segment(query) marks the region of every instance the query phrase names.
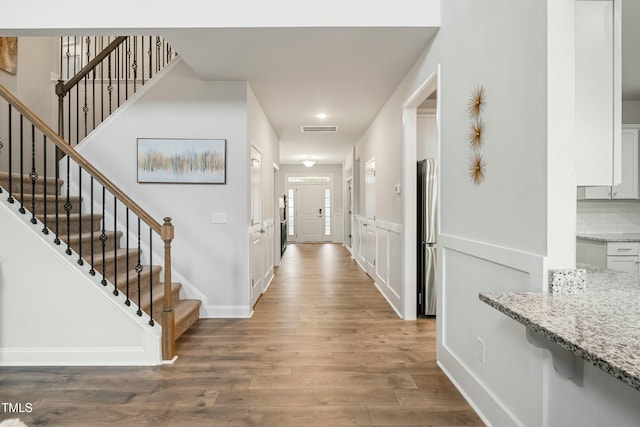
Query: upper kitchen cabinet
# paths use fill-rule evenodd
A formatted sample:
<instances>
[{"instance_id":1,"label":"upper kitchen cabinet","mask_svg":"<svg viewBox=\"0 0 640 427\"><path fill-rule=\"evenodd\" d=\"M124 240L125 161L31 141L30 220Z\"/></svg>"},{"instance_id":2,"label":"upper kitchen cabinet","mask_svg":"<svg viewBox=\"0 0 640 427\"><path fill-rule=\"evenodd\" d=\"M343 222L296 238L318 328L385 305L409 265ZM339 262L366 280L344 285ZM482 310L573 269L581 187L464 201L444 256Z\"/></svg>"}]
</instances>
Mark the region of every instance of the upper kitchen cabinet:
<instances>
[{"instance_id":1,"label":"upper kitchen cabinet","mask_svg":"<svg viewBox=\"0 0 640 427\"><path fill-rule=\"evenodd\" d=\"M576 106L575 110L577 155L576 164L577 186L610 186L620 184L622 178L621 163L621 8L621 0L576 0L575 93Z\"/></svg>"},{"instance_id":2,"label":"upper kitchen cabinet","mask_svg":"<svg viewBox=\"0 0 640 427\"><path fill-rule=\"evenodd\" d=\"M622 125L621 152L621 161L620 165L621 179L620 185L608 186L584 187L584 199L640 199L639 180L639 167L640 159L639 155L638 138L640 125Z\"/></svg>"}]
</instances>

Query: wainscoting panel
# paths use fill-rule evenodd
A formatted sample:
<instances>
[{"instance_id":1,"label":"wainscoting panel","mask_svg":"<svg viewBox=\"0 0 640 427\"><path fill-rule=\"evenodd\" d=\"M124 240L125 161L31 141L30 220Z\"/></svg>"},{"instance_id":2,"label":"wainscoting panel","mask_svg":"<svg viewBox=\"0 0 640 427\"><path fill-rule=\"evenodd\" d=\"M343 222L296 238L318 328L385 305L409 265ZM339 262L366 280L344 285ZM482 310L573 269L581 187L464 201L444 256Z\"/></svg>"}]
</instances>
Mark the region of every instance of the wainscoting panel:
<instances>
[{"instance_id":1,"label":"wainscoting panel","mask_svg":"<svg viewBox=\"0 0 640 427\"><path fill-rule=\"evenodd\" d=\"M357 215L355 219L357 233L354 234L354 247L356 251L353 255L361 267L374 281L376 286L387 300L393 309L402 317L401 311L402 303L402 239L401 235L402 225L383 221L371 221Z\"/></svg>"},{"instance_id":2,"label":"wainscoting panel","mask_svg":"<svg viewBox=\"0 0 640 427\"><path fill-rule=\"evenodd\" d=\"M524 327L481 301L478 296L480 292L506 292L543 291L544 284L545 258L538 255L445 235L438 237L439 244L438 299L438 363L457 386L465 391L465 395L488 425L538 426L543 423L543 356L542 351L530 345L526 340Z\"/></svg>"}]
</instances>

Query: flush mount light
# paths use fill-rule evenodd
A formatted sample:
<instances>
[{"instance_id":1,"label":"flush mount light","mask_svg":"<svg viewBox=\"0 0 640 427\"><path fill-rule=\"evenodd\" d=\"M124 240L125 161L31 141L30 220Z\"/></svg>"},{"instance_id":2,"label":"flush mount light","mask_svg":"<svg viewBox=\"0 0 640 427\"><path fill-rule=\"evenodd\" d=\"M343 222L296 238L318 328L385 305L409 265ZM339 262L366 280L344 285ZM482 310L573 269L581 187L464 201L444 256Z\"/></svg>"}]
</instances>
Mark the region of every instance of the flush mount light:
<instances>
[{"instance_id":1,"label":"flush mount light","mask_svg":"<svg viewBox=\"0 0 640 427\"><path fill-rule=\"evenodd\" d=\"M329 116L325 113L320 113L316 115L317 118L323 120L327 118Z\"/></svg>"},{"instance_id":2,"label":"flush mount light","mask_svg":"<svg viewBox=\"0 0 640 427\"><path fill-rule=\"evenodd\" d=\"M303 165L309 168L313 166L314 166L315 162L314 160L305 160L301 163L303 163Z\"/></svg>"}]
</instances>

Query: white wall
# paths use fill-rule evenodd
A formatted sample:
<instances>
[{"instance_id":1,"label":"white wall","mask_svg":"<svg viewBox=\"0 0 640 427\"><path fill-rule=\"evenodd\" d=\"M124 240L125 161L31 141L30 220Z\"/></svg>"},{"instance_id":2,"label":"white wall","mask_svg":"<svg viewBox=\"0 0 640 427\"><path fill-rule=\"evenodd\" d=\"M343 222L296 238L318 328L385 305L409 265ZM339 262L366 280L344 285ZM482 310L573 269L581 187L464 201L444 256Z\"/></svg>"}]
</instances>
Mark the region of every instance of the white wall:
<instances>
[{"instance_id":1,"label":"white wall","mask_svg":"<svg viewBox=\"0 0 640 427\"><path fill-rule=\"evenodd\" d=\"M174 280L182 282L187 296L203 299L202 316L245 317L249 315L248 220L248 202L247 195L249 154L247 128L247 86L245 82L204 82L199 80L179 58L153 81L149 83L123 108L113 115L77 148L84 156L154 217L160 220L166 216L172 217L175 228L172 256ZM149 138L210 138L227 140L227 181L225 185L165 184L137 184L137 138ZM212 224L212 212L226 213L228 222L224 224ZM160 243L153 248L161 248Z\"/></svg>"},{"instance_id":2,"label":"white wall","mask_svg":"<svg viewBox=\"0 0 640 427\"><path fill-rule=\"evenodd\" d=\"M332 197L333 208L331 217L332 225L331 242L343 242L344 236L344 193L343 170L342 165L332 165L316 164L312 167L308 168L303 165L295 165L285 164L281 165L280 172L279 194L286 194L287 184L287 176L300 175L298 176L313 175L331 175L333 192Z\"/></svg>"},{"instance_id":3,"label":"white wall","mask_svg":"<svg viewBox=\"0 0 640 427\"><path fill-rule=\"evenodd\" d=\"M12 75L0 69L0 84L4 86L10 91L54 129L57 129L57 98L55 94L55 82L51 82L52 73L57 73L59 66L59 42L57 37L18 37L17 71L16 75ZM8 153L7 112L6 103L3 99L0 103L0 139L4 141L5 148L0 151L0 171L8 171ZM47 166L49 171L53 171L53 148L49 148ZM38 167L41 162L42 157L41 139L36 146ZM18 116L14 110L14 138L16 138L19 127ZM18 160L18 150L14 148L14 169Z\"/></svg>"},{"instance_id":4,"label":"white wall","mask_svg":"<svg viewBox=\"0 0 640 427\"><path fill-rule=\"evenodd\" d=\"M542 353L527 343L522 327L478 301L479 291L542 291L547 245L548 168L547 141L565 132L567 128L549 130L547 104L548 23L547 5L538 1L511 2L507 0L459 1L442 2L442 26L437 36L394 92L357 146L357 157L364 163L371 157L385 160L377 163L376 199L378 219L391 222L402 222L401 200L393 191L393 186L401 181L403 168L415 167L402 164L401 150L403 102L441 65L439 97L441 105L441 225L439 264L438 360L485 420L492 425L543 425ZM480 186L473 186L468 173L470 151L467 140L470 124L467 107L472 91L481 83L487 96L483 117L486 126L485 139L481 150L486 162L486 181ZM478 336L485 342L485 363L477 359ZM365 185L360 178L361 195ZM562 109L573 100L565 100ZM366 205L361 198L360 211Z\"/></svg>"},{"instance_id":5,"label":"white wall","mask_svg":"<svg viewBox=\"0 0 640 427\"><path fill-rule=\"evenodd\" d=\"M99 282L99 278L89 276L87 265L81 267L76 264L77 255L69 256L64 253L64 247L53 245L53 234L45 238L41 232L42 224L31 225L28 221L28 216L17 214L17 204L9 205L2 196L0 202L0 233L4 242L0 247L0 366L118 365L158 365L161 360L161 328L147 326L148 317L138 318L133 307L125 307L123 295L113 296L110 288L103 287Z\"/></svg>"},{"instance_id":6,"label":"white wall","mask_svg":"<svg viewBox=\"0 0 640 427\"><path fill-rule=\"evenodd\" d=\"M68 1L62 9L45 0L39 0L24 4L17 4L5 9L0 17L0 34L25 29L52 29L61 28L78 29L93 28L110 29L111 33L117 32L112 29L133 28L223 28L274 27L391 26L438 26L440 22L440 0L412 0L378 1L373 7L368 0L308 0L303 3L296 0L277 0L266 3L249 0L225 0L212 3L195 0L187 0L179 7L167 0L154 2L153 14L141 4L123 0L114 0L99 13L87 14L68 13L69 10L82 10L85 4L77 0ZM39 10L33 15L32 10Z\"/></svg>"}]
</instances>

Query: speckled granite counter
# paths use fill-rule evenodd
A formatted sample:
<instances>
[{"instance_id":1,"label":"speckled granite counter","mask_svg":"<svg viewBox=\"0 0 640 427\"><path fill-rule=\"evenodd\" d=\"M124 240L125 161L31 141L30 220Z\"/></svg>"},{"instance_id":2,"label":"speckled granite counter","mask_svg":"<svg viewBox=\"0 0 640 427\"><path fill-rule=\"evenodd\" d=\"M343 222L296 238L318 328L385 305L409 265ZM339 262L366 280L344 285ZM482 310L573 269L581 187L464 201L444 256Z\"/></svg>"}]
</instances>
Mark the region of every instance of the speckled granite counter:
<instances>
[{"instance_id":1,"label":"speckled granite counter","mask_svg":"<svg viewBox=\"0 0 640 427\"><path fill-rule=\"evenodd\" d=\"M640 242L640 233L600 233L596 234L579 234L576 236L578 239L591 240L605 242Z\"/></svg>"},{"instance_id":2,"label":"speckled granite counter","mask_svg":"<svg viewBox=\"0 0 640 427\"><path fill-rule=\"evenodd\" d=\"M534 331L634 388L640 391L640 277L616 271L579 265L587 270L587 292L575 294L528 293L480 293L481 300Z\"/></svg>"}]
</instances>

